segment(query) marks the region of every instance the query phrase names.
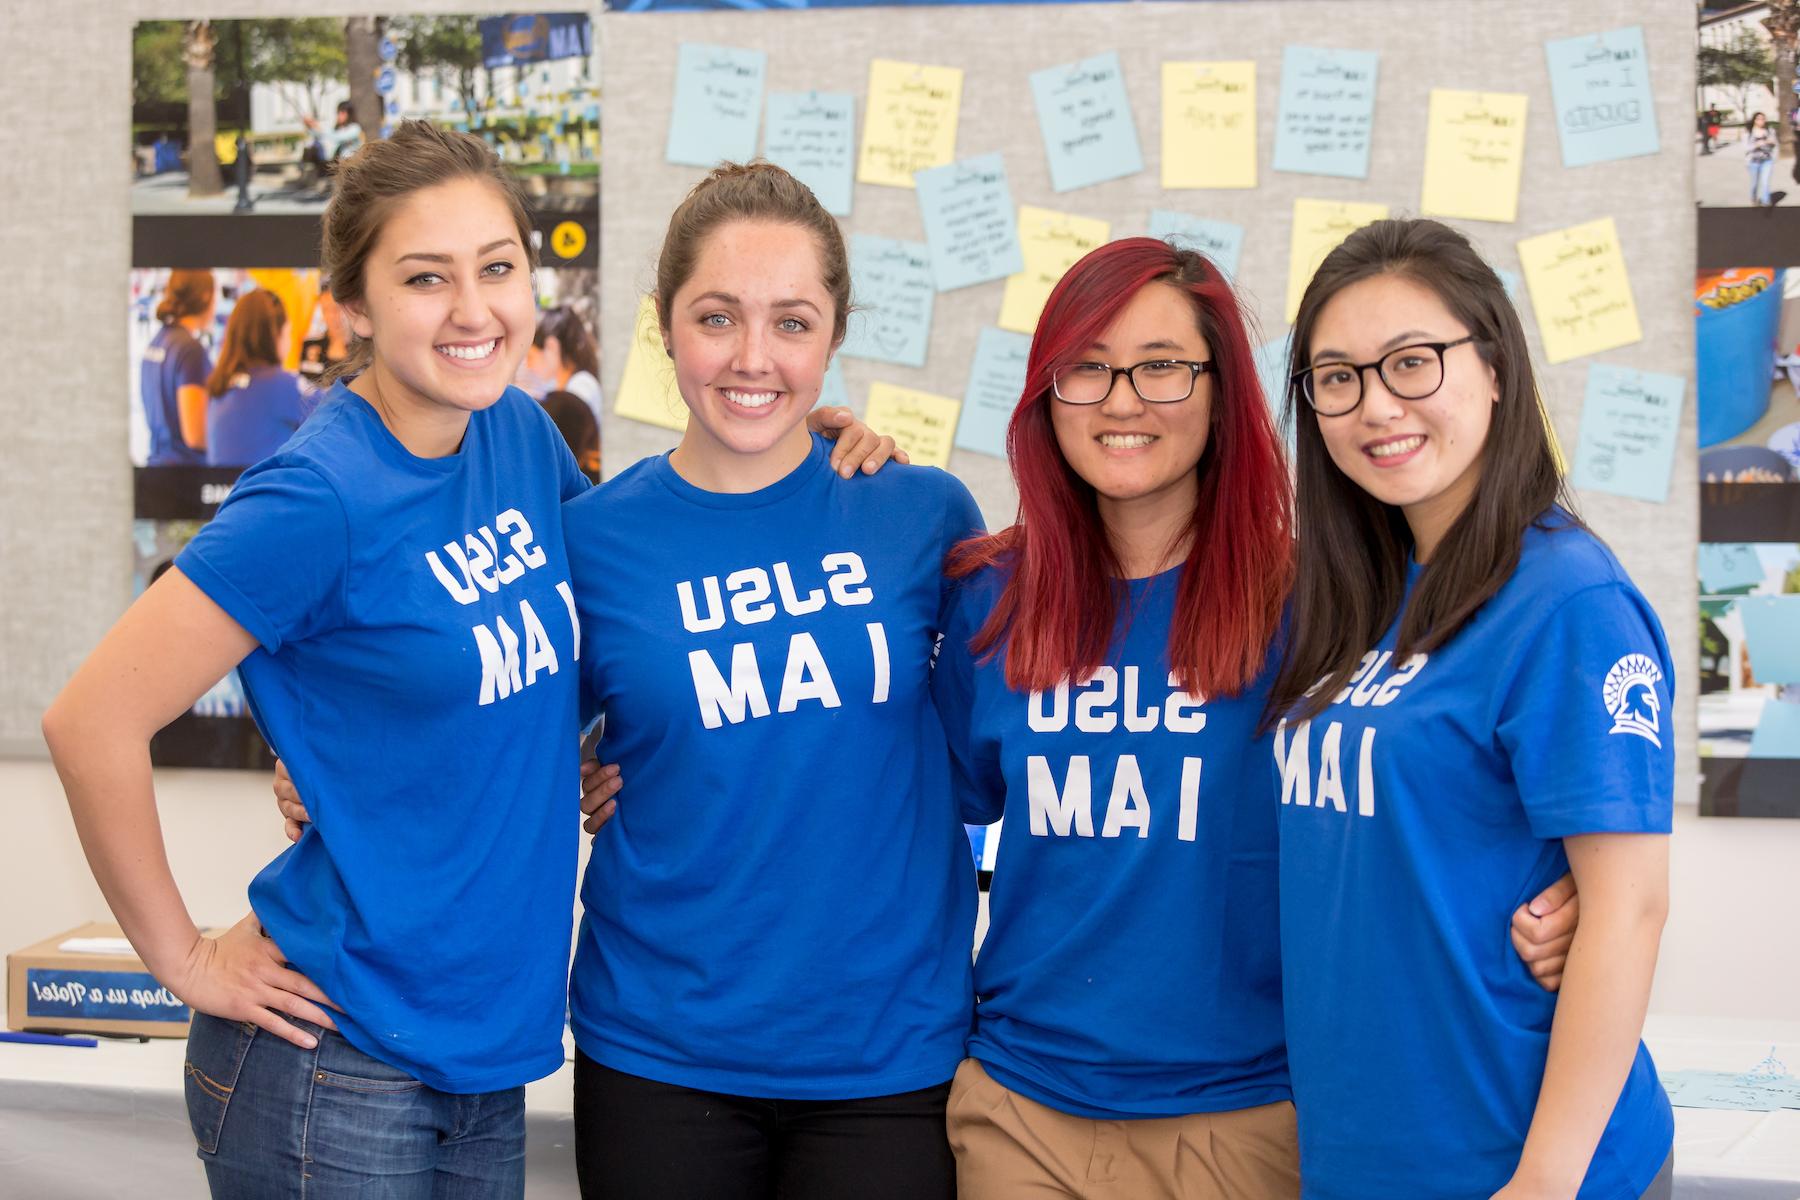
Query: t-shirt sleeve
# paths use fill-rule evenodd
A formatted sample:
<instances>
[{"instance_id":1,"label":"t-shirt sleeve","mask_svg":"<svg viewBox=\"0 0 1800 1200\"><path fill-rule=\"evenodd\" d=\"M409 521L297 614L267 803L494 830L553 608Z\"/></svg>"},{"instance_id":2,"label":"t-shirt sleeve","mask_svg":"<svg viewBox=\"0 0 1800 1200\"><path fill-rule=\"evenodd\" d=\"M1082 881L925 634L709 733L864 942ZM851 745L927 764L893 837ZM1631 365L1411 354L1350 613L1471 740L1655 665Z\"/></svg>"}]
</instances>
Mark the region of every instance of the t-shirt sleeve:
<instances>
[{"instance_id":1,"label":"t-shirt sleeve","mask_svg":"<svg viewBox=\"0 0 1800 1200\"><path fill-rule=\"evenodd\" d=\"M1672 827L1674 742L1671 715L1674 673L1660 622L1641 595L1626 583L1605 583L1586 588L1565 599L1549 616L1524 650L1524 661L1502 701L1495 726L1534 834L1547 838L1606 832L1668 833Z\"/></svg>"},{"instance_id":2,"label":"t-shirt sleeve","mask_svg":"<svg viewBox=\"0 0 1800 1200\"><path fill-rule=\"evenodd\" d=\"M342 624L345 619L349 540L347 519L341 502L329 483L311 467L273 463L244 474L213 518L176 558L175 566L273 654L287 641L301 639Z\"/></svg>"},{"instance_id":3,"label":"t-shirt sleeve","mask_svg":"<svg viewBox=\"0 0 1800 1200\"><path fill-rule=\"evenodd\" d=\"M183 341L177 352L174 373L177 387L192 386L204 386L212 368L204 347L196 340Z\"/></svg>"},{"instance_id":4,"label":"t-shirt sleeve","mask_svg":"<svg viewBox=\"0 0 1800 1200\"><path fill-rule=\"evenodd\" d=\"M984 518L970 491L957 477L945 472L947 483L945 502L944 522L939 550L939 565L941 570L951 548L971 536L985 532ZM945 575L940 586L938 630L946 630L954 583Z\"/></svg>"},{"instance_id":5,"label":"t-shirt sleeve","mask_svg":"<svg viewBox=\"0 0 1800 1200\"><path fill-rule=\"evenodd\" d=\"M964 823L986 825L999 819L1004 807L1005 787L994 747L979 745L974 729L975 677L977 666L968 644L976 632L965 602L970 587L967 581L948 583L945 627L932 665L931 684L933 700L943 726L950 757L952 784Z\"/></svg>"}]
</instances>

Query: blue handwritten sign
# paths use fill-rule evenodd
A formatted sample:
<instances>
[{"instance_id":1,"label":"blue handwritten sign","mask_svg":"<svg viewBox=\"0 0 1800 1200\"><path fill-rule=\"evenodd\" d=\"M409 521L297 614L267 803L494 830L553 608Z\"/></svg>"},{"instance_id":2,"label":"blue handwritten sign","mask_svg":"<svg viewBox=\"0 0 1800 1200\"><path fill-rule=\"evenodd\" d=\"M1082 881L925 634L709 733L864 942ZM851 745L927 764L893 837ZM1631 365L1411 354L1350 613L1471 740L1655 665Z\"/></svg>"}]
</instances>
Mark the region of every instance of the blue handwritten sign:
<instances>
[{"instance_id":1,"label":"blue handwritten sign","mask_svg":"<svg viewBox=\"0 0 1800 1200\"><path fill-rule=\"evenodd\" d=\"M1031 73L1030 81L1049 164L1053 189L1059 193L1143 171L1144 163L1116 52L1110 52Z\"/></svg>"},{"instance_id":2,"label":"blue handwritten sign","mask_svg":"<svg viewBox=\"0 0 1800 1200\"><path fill-rule=\"evenodd\" d=\"M1576 487L1661 503L1666 501L1686 381L1679 376L1597 364L1590 367L1571 482Z\"/></svg>"},{"instance_id":3,"label":"blue handwritten sign","mask_svg":"<svg viewBox=\"0 0 1800 1200\"><path fill-rule=\"evenodd\" d=\"M850 315L842 354L914 367L925 366L935 290L929 247L923 243L858 234L852 236L850 252L854 309Z\"/></svg>"},{"instance_id":4,"label":"blue handwritten sign","mask_svg":"<svg viewBox=\"0 0 1800 1200\"><path fill-rule=\"evenodd\" d=\"M1703 593L1712 594L1759 585L1766 575L1755 545L1742 543L1704 543L1699 546L1699 572Z\"/></svg>"},{"instance_id":5,"label":"blue handwritten sign","mask_svg":"<svg viewBox=\"0 0 1800 1200\"><path fill-rule=\"evenodd\" d=\"M674 164L711 167L722 161L744 161L755 156L766 62L765 52L686 42L679 48L674 100L666 148L666 160Z\"/></svg>"},{"instance_id":6,"label":"blue handwritten sign","mask_svg":"<svg viewBox=\"0 0 1800 1200\"><path fill-rule=\"evenodd\" d=\"M1378 63L1376 52L1291 46L1284 48L1273 169L1281 171L1363 179L1368 177Z\"/></svg>"},{"instance_id":7,"label":"blue handwritten sign","mask_svg":"<svg viewBox=\"0 0 1800 1200\"><path fill-rule=\"evenodd\" d=\"M981 330L964 395L961 419L956 433L955 444L962 449L1004 458L1007 428L1024 390L1031 336L987 326Z\"/></svg>"},{"instance_id":8,"label":"blue handwritten sign","mask_svg":"<svg viewBox=\"0 0 1800 1200\"><path fill-rule=\"evenodd\" d=\"M1013 202L1001 154L993 153L915 172L914 179L937 288L942 292L1022 273L1024 266Z\"/></svg>"},{"instance_id":9,"label":"blue handwritten sign","mask_svg":"<svg viewBox=\"0 0 1800 1200\"><path fill-rule=\"evenodd\" d=\"M1658 153L1660 146L1642 28L1636 26L1546 42L1553 103L1566 168Z\"/></svg>"},{"instance_id":10,"label":"blue handwritten sign","mask_svg":"<svg viewBox=\"0 0 1800 1200\"><path fill-rule=\"evenodd\" d=\"M811 189L829 213L840 217L851 213L855 148L854 125L854 97L847 92L770 93L765 141L765 158L788 171Z\"/></svg>"},{"instance_id":11,"label":"blue handwritten sign","mask_svg":"<svg viewBox=\"0 0 1800 1200\"><path fill-rule=\"evenodd\" d=\"M1228 277L1236 275L1245 231L1243 227L1229 222L1199 218L1166 210L1157 209L1151 211L1148 232L1151 237L1167 240L1205 255Z\"/></svg>"},{"instance_id":12,"label":"blue handwritten sign","mask_svg":"<svg viewBox=\"0 0 1800 1200\"><path fill-rule=\"evenodd\" d=\"M32 1018L104 1019L185 1023L190 1019L189 1009L149 974L108 970L31 968L26 971L24 1016Z\"/></svg>"}]
</instances>

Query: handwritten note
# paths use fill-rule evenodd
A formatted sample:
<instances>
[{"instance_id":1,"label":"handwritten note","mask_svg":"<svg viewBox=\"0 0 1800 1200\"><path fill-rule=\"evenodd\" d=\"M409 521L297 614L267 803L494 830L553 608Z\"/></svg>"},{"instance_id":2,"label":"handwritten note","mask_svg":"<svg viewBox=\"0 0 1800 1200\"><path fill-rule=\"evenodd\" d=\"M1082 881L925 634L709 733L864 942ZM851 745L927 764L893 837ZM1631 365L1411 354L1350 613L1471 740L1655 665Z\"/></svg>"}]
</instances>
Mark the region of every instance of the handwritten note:
<instances>
[{"instance_id":1,"label":"handwritten note","mask_svg":"<svg viewBox=\"0 0 1800 1200\"><path fill-rule=\"evenodd\" d=\"M819 398L814 407L835 406L850 407L850 400L848 390L843 377L839 360L834 356L829 365L825 374Z\"/></svg>"},{"instance_id":2,"label":"handwritten note","mask_svg":"<svg viewBox=\"0 0 1800 1200\"><path fill-rule=\"evenodd\" d=\"M1199 252L1208 258L1228 277L1236 275L1245 232L1242 226L1228 222L1199 218L1158 208L1150 213L1148 236L1172 241L1177 245Z\"/></svg>"},{"instance_id":3,"label":"handwritten note","mask_svg":"<svg viewBox=\"0 0 1800 1200\"><path fill-rule=\"evenodd\" d=\"M1387 205L1303 199L1297 199L1294 204L1290 241L1289 270L1285 312L1285 319L1290 323L1294 320L1304 289L1326 256L1354 231L1388 215Z\"/></svg>"},{"instance_id":4,"label":"handwritten note","mask_svg":"<svg viewBox=\"0 0 1800 1200\"><path fill-rule=\"evenodd\" d=\"M1022 272L1007 278L998 323L1002 328L1031 334L1053 287L1076 261L1106 242L1111 234L1109 222L1023 205L1018 214L1018 229L1024 266Z\"/></svg>"},{"instance_id":5,"label":"handwritten note","mask_svg":"<svg viewBox=\"0 0 1800 1200\"><path fill-rule=\"evenodd\" d=\"M964 395L964 411L956 433L955 446L1004 459L1007 428L1024 391L1031 337L988 326L981 330Z\"/></svg>"},{"instance_id":6,"label":"handwritten note","mask_svg":"<svg viewBox=\"0 0 1800 1200\"><path fill-rule=\"evenodd\" d=\"M1309 410L1301 400L1292 420L1288 420L1286 410L1290 388L1290 360L1292 333L1291 329L1279 337L1268 340L1254 351L1255 366L1264 397L1279 432L1283 433L1290 458L1294 455L1296 442L1295 420L1311 419Z\"/></svg>"},{"instance_id":7,"label":"handwritten note","mask_svg":"<svg viewBox=\"0 0 1800 1200\"><path fill-rule=\"evenodd\" d=\"M915 464L947 468L961 401L953 398L877 382L872 384L864 419L870 426L894 438Z\"/></svg>"},{"instance_id":8,"label":"handwritten note","mask_svg":"<svg viewBox=\"0 0 1800 1200\"><path fill-rule=\"evenodd\" d=\"M1273 169L1280 171L1366 179L1368 174L1378 63L1376 52L1291 46L1284 48Z\"/></svg>"},{"instance_id":9,"label":"handwritten note","mask_svg":"<svg viewBox=\"0 0 1800 1200\"><path fill-rule=\"evenodd\" d=\"M829 213L842 217L851 213L854 151L854 97L847 92L770 93L765 141L765 158L789 171L812 190Z\"/></svg>"},{"instance_id":10,"label":"handwritten note","mask_svg":"<svg viewBox=\"0 0 1800 1200\"><path fill-rule=\"evenodd\" d=\"M1058 193L1143 171L1144 164L1117 53L1112 52L1031 73L1030 81L1049 164L1053 189Z\"/></svg>"},{"instance_id":11,"label":"handwritten note","mask_svg":"<svg viewBox=\"0 0 1800 1200\"><path fill-rule=\"evenodd\" d=\"M674 365L664 349L654 303L649 296L641 298L624 371L614 404L615 415L677 431L686 430L689 412L676 387Z\"/></svg>"},{"instance_id":12,"label":"handwritten note","mask_svg":"<svg viewBox=\"0 0 1800 1200\"><path fill-rule=\"evenodd\" d=\"M1642 28L1634 27L1546 42L1553 101L1565 168L1657 153L1660 147Z\"/></svg>"},{"instance_id":13,"label":"handwritten note","mask_svg":"<svg viewBox=\"0 0 1800 1200\"><path fill-rule=\"evenodd\" d=\"M743 161L755 156L766 61L765 52L686 42L679 47L674 101L666 147L666 160L676 164L710 167L721 161Z\"/></svg>"},{"instance_id":14,"label":"handwritten note","mask_svg":"<svg viewBox=\"0 0 1800 1200\"><path fill-rule=\"evenodd\" d=\"M1552 364L1641 341L1642 333L1615 224L1611 217L1519 241L1518 250L1548 363Z\"/></svg>"},{"instance_id":15,"label":"handwritten note","mask_svg":"<svg viewBox=\"0 0 1800 1200\"><path fill-rule=\"evenodd\" d=\"M1576 487L1661 503L1666 501L1686 381L1682 377L1599 364L1590 366L1571 483Z\"/></svg>"},{"instance_id":16,"label":"handwritten note","mask_svg":"<svg viewBox=\"0 0 1800 1200\"><path fill-rule=\"evenodd\" d=\"M1167 189L1190 188L1254 188L1257 183L1255 101L1255 63L1248 61L1220 62L1164 62L1162 72L1162 186Z\"/></svg>"},{"instance_id":17,"label":"handwritten note","mask_svg":"<svg viewBox=\"0 0 1800 1200\"><path fill-rule=\"evenodd\" d=\"M973 285L1019 273L1024 267L1012 200L1001 154L995 153L916 173L917 191L937 288L942 291Z\"/></svg>"},{"instance_id":18,"label":"handwritten note","mask_svg":"<svg viewBox=\"0 0 1800 1200\"><path fill-rule=\"evenodd\" d=\"M1760 585L1766 574L1754 544L1738 543L1701 543L1698 549L1699 573L1703 593L1712 594Z\"/></svg>"},{"instance_id":19,"label":"handwritten note","mask_svg":"<svg viewBox=\"0 0 1800 1200\"><path fill-rule=\"evenodd\" d=\"M914 187L914 172L953 163L963 77L962 69L878 59L871 61L864 132L856 178L865 183L906 188Z\"/></svg>"},{"instance_id":20,"label":"handwritten note","mask_svg":"<svg viewBox=\"0 0 1800 1200\"><path fill-rule=\"evenodd\" d=\"M1748 596L1735 602L1736 609L1743 622L1751 670L1758 684L1800 684L1800 595L1784 595L1774 596Z\"/></svg>"},{"instance_id":21,"label":"handwritten note","mask_svg":"<svg viewBox=\"0 0 1800 1200\"><path fill-rule=\"evenodd\" d=\"M1435 89L1430 94L1427 119L1427 140L1421 204L1423 214L1502 222L1516 221L1525 139L1525 122L1528 97L1522 94L1485 93Z\"/></svg>"},{"instance_id":22,"label":"handwritten note","mask_svg":"<svg viewBox=\"0 0 1800 1200\"><path fill-rule=\"evenodd\" d=\"M856 309L851 312L842 354L910 366L925 366L935 288L928 246L922 243L857 234L852 237L851 252L852 290Z\"/></svg>"},{"instance_id":23,"label":"handwritten note","mask_svg":"<svg viewBox=\"0 0 1800 1200\"><path fill-rule=\"evenodd\" d=\"M1755 1111L1769 1111L1785 1108L1800 1108L1800 1079L1790 1075L1744 1074L1707 1071L1684 1070L1659 1073L1671 1104L1677 1107Z\"/></svg>"},{"instance_id":24,"label":"handwritten note","mask_svg":"<svg viewBox=\"0 0 1800 1200\"><path fill-rule=\"evenodd\" d=\"M1765 702L1747 754L1753 758L1787 758L1800 759L1800 704L1771 698ZM1786 1107L1800 1108L1800 1080L1790 1080L1792 1089Z\"/></svg>"}]
</instances>

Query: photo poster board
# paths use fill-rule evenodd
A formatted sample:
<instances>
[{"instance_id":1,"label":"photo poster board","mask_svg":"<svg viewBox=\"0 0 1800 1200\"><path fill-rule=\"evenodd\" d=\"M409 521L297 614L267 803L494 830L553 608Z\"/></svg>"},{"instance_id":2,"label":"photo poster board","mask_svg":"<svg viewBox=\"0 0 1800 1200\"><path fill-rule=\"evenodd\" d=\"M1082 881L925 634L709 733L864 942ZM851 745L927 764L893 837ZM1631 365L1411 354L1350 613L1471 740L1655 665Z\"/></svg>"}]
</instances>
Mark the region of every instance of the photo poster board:
<instances>
[{"instance_id":1,"label":"photo poster board","mask_svg":"<svg viewBox=\"0 0 1800 1200\"><path fill-rule=\"evenodd\" d=\"M608 167L602 182L602 327L609 401L604 429L609 473L675 445L681 410L653 326L637 327L669 214L706 168L669 161L684 45L732 50L760 65L756 104L737 96L719 112L755 115L754 152L765 151L776 96L847 96L853 106L852 163L861 155L875 60L960 71L953 158L999 157L1013 206L1067 215L1070 230L1104 222L1108 238L1178 229L1237 259L1232 273L1255 318L1265 381L1280 377L1293 252L1344 217L1382 207L1394 216L1480 210L1482 218L1448 217L1515 286L1545 403L1572 468L1582 515L1610 545L1659 613L1679 670L1671 725L1678 751L1677 799L1693 804L1696 793L1695 487L1692 288L1695 258L1691 180L1692 14L1616 0L1575 8L1542 0L1444 5L1416 0L1355 4L1310 0L1247 0L1119 6L925 7L794 12L607 13L601 21L610 100L602 115ZM857 411L946 450L948 467L972 489L991 528L1013 520L1017 501L1004 460L988 452L1006 407L983 372L1024 336L1002 328L1010 284L1003 279L932 291L920 364L839 353L829 385ZM1126 152L1121 173L1058 191L1033 90L1033 73L1116 53L1141 167ZM1281 131L1290 48L1373 53L1373 107L1365 149L1354 135L1361 96L1329 89L1335 111L1288 120L1298 133L1332 124L1297 169ZM1188 63L1250 65L1255 92L1246 112L1214 103L1174 138L1207 154L1165 154L1165 80ZM928 242L925 192L856 181L841 223L853 248ZM1625 113L1597 114L1594 93L1630 85L1637 104L1632 156L1568 164L1570 135ZM1633 73L1553 66L1550 43L1582 39L1563 59L1602 65L1623 39L1642 48ZM1524 124L1459 130L1473 114L1517 115ZM1207 162L1229 167L1233 187L1208 186ZM944 412L959 403L953 432L919 418ZM1590 256L1604 268L1601 279L1568 268ZM1633 321L1618 320L1621 283ZM621 417L615 402L658 423ZM890 255L889 283L906 264Z\"/></svg>"},{"instance_id":2,"label":"photo poster board","mask_svg":"<svg viewBox=\"0 0 1800 1200\"><path fill-rule=\"evenodd\" d=\"M346 352L346 322L318 268L320 225L338 164L367 139L387 135L400 120L419 116L487 139L531 197L542 263L534 282L541 311L567 306L596 343L600 65L589 13L561 13L323 18L140 22L133 28L133 248L129 281L127 437L132 474L131 595L137 595L165 571L223 501L243 468L277 450L323 395L322 373ZM156 765L267 769L273 763L234 671L153 739L151 750ZM286 332L280 363L260 363L208 387L209 375L230 344L255 345L255 329L276 320L265 301L244 302L257 291L275 295ZM214 135L194 134L180 53L209 47L215 71ZM558 387L560 373L534 354L517 381L539 398ZM212 297L200 310L159 320L157 308L175 291ZM368 62L372 91L349 88L352 62ZM201 180L208 154L219 163L218 192ZM598 419L598 381L590 377L592 417ZM319 63L334 64L328 77L309 75Z\"/></svg>"}]
</instances>

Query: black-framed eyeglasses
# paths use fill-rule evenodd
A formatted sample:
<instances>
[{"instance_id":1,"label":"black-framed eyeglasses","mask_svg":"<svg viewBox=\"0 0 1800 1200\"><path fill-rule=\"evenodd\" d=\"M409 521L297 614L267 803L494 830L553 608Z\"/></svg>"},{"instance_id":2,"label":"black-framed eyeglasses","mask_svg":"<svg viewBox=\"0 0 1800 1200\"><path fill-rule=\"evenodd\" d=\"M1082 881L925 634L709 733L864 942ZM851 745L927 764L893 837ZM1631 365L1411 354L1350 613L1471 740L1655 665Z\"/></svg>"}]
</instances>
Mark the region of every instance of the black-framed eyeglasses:
<instances>
[{"instance_id":1,"label":"black-framed eyeglasses","mask_svg":"<svg viewBox=\"0 0 1800 1200\"><path fill-rule=\"evenodd\" d=\"M1215 362L1165 359L1152 359L1126 367L1114 367L1106 363L1082 362L1061 365L1052 372L1053 392L1058 399L1068 404L1087 405L1101 403L1109 396L1118 377L1125 376L1140 399L1148 403L1173 403L1187 399L1193 392L1199 375L1217 370Z\"/></svg>"},{"instance_id":2,"label":"black-framed eyeglasses","mask_svg":"<svg viewBox=\"0 0 1800 1200\"><path fill-rule=\"evenodd\" d=\"M1412 344L1391 351L1379 359L1365 363L1335 362L1320 363L1294 374L1291 378L1311 407L1321 416L1341 416L1354 411L1363 400L1366 372L1374 367L1390 393L1403 400L1422 400L1436 393L1444 382L1443 355L1448 349L1480 340L1473 334L1452 341Z\"/></svg>"}]
</instances>

